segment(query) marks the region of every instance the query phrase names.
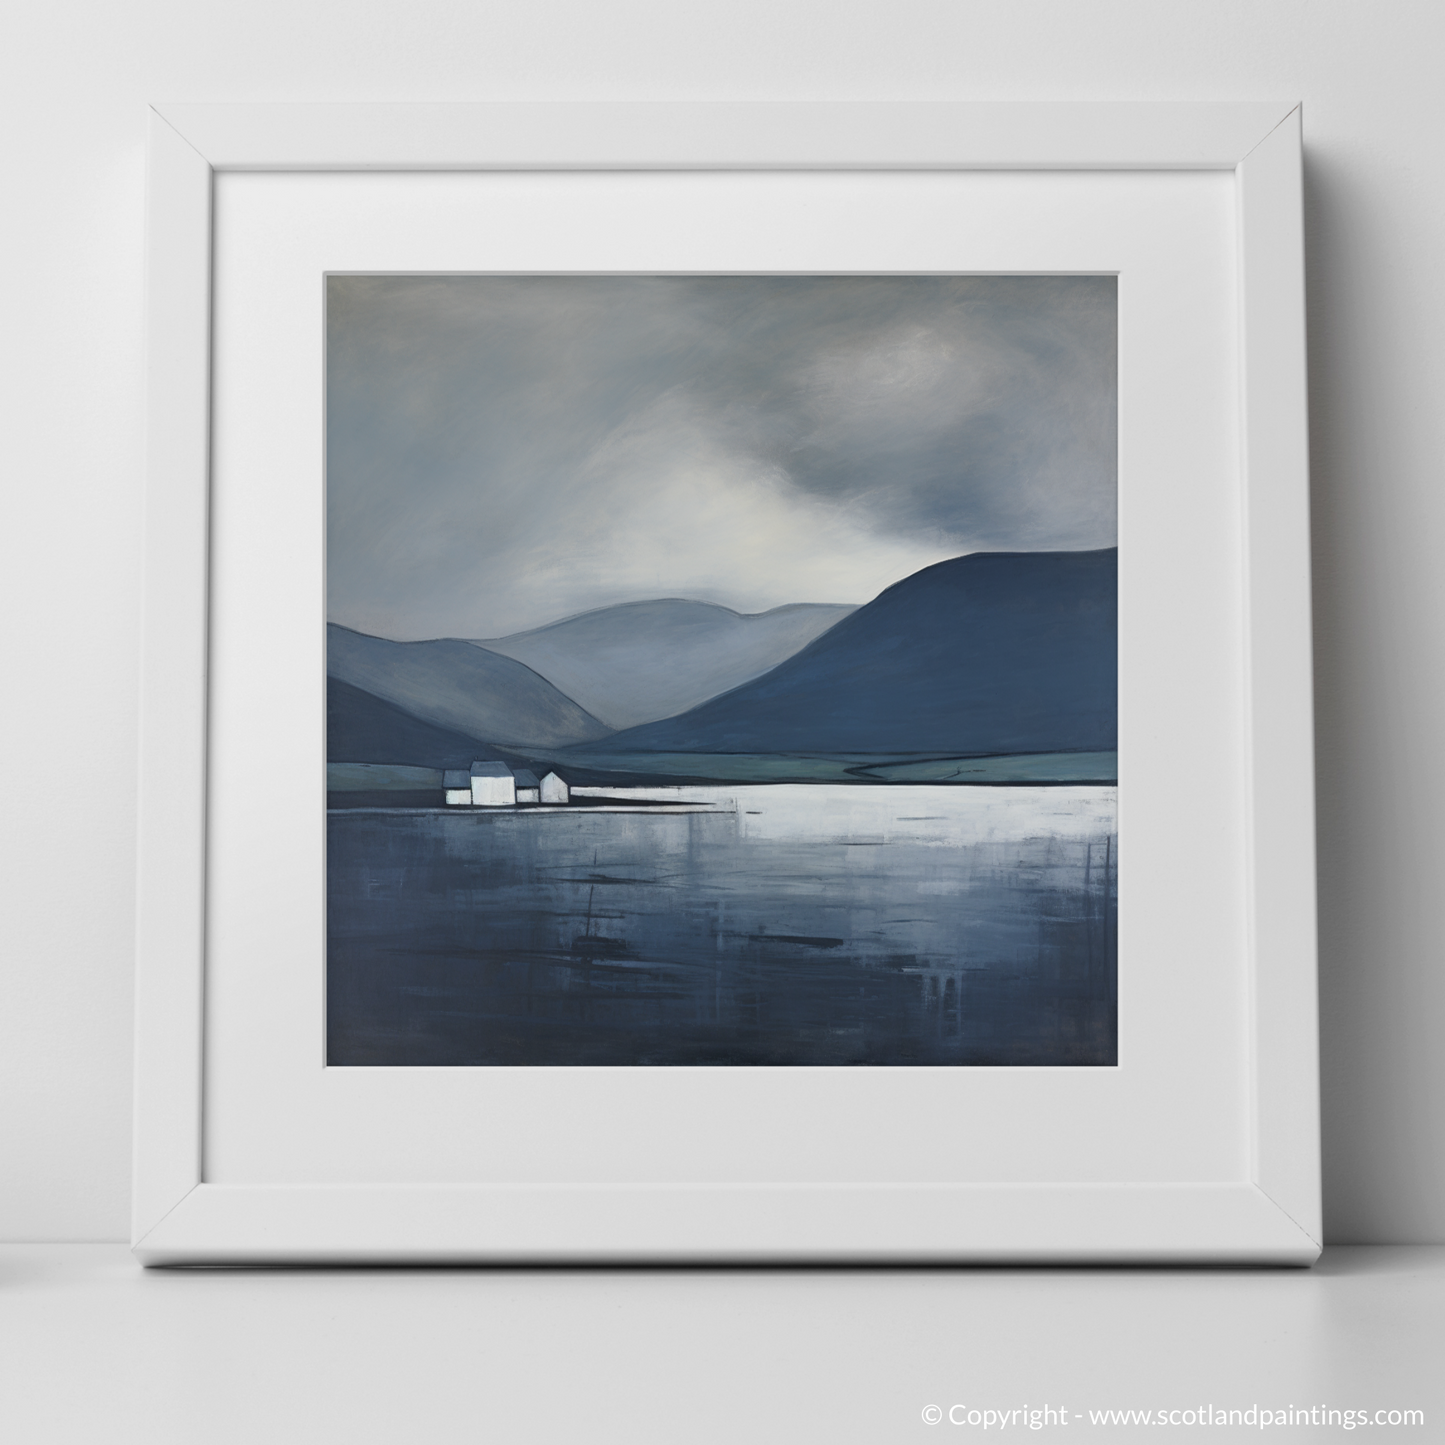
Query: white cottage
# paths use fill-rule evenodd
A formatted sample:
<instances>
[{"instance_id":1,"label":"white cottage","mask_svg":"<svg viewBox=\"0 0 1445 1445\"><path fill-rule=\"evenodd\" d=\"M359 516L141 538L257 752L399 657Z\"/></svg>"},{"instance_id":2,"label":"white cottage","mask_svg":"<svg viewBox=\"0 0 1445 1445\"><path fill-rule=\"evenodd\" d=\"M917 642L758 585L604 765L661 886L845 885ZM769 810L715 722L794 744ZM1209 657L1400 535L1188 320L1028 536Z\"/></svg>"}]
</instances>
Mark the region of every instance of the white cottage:
<instances>
[{"instance_id":1,"label":"white cottage","mask_svg":"<svg viewBox=\"0 0 1445 1445\"><path fill-rule=\"evenodd\" d=\"M515 779L511 769L501 762L475 761L471 766L469 778L472 804L476 806L498 807L515 805L517 799Z\"/></svg>"},{"instance_id":2,"label":"white cottage","mask_svg":"<svg viewBox=\"0 0 1445 1445\"><path fill-rule=\"evenodd\" d=\"M528 770L520 769L515 771L514 778L516 793L516 800L518 804L530 803L534 804L540 802L540 784L535 774Z\"/></svg>"},{"instance_id":3,"label":"white cottage","mask_svg":"<svg viewBox=\"0 0 1445 1445\"><path fill-rule=\"evenodd\" d=\"M570 799L570 787L556 772L549 772L541 779L539 787L540 801L544 804L567 804Z\"/></svg>"},{"instance_id":4,"label":"white cottage","mask_svg":"<svg viewBox=\"0 0 1445 1445\"><path fill-rule=\"evenodd\" d=\"M467 770L445 770L443 776L443 785L445 792L445 803L452 806L471 805L472 799L471 776Z\"/></svg>"}]
</instances>

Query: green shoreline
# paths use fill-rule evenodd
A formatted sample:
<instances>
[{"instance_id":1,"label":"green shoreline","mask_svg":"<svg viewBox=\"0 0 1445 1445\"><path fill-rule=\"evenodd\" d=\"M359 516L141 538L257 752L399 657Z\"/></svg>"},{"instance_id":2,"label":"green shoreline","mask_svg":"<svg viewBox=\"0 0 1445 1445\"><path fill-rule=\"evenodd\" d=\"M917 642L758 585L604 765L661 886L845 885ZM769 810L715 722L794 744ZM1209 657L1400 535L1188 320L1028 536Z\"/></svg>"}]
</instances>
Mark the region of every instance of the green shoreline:
<instances>
[{"instance_id":1,"label":"green shoreline","mask_svg":"<svg viewBox=\"0 0 1445 1445\"><path fill-rule=\"evenodd\" d=\"M1111 751L962 757L930 755L699 754L695 753L635 754L588 753L571 750L539 756L511 752L508 757L539 772L554 769L575 786L633 786L809 784L997 786L1112 785L1117 782L1117 754ZM441 771L420 767L345 762L328 764L328 791L413 791L441 787Z\"/></svg>"},{"instance_id":2,"label":"green shoreline","mask_svg":"<svg viewBox=\"0 0 1445 1445\"><path fill-rule=\"evenodd\" d=\"M669 754L617 754L571 750L552 761L563 774L568 765L589 775L606 773L654 780L729 783L846 783L861 784L1036 785L1078 783L1114 784L1118 778L1116 752L1036 754L980 757L942 756L935 754L837 755L788 754L770 755L673 753Z\"/></svg>"}]
</instances>

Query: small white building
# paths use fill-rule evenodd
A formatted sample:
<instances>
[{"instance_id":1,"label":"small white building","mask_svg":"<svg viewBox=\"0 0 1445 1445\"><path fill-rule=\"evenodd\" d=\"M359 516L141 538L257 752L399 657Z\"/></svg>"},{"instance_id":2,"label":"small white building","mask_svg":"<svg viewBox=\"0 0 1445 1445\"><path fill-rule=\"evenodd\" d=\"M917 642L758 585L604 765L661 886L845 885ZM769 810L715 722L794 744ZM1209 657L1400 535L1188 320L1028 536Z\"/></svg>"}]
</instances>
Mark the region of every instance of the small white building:
<instances>
[{"instance_id":1,"label":"small white building","mask_svg":"<svg viewBox=\"0 0 1445 1445\"><path fill-rule=\"evenodd\" d=\"M556 772L549 772L541 779L539 787L540 801L544 804L567 804L570 799L570 787Z\"/></svg>"},{"instance_id":2,"label":"small white building","mask_svg":"<svg viewBox=\"0 0 1445 1445\"><path fill-rule=\"evenodd\" d=\"M472 804L476 806L494 807L515 805L517 800L515 780L512 771L503 762L474 761L471 766L469 778Z\"/></svg>"},{"instance_id":3,"label":"small white building","mask_svg":"<svg viewBox=\"0 0 1445 1445\"><path fill-rule=\"evenodd\" d=\"M443 785L445 792L445 804L453 806L472 804L471 776L467 770L445 770L443 776Z\"/></svg>"},{"instance_id":4,"label":"small white building","mask_svg":"<svg viewBox=\"0 0 1445 1445\"><path fill-rule=\"evenodd\" d=\"M518 769L514 774L517 804L530 803L534 804L540 802L540 784L535 774L528 770Z\"/></svg>"}]
</instances>

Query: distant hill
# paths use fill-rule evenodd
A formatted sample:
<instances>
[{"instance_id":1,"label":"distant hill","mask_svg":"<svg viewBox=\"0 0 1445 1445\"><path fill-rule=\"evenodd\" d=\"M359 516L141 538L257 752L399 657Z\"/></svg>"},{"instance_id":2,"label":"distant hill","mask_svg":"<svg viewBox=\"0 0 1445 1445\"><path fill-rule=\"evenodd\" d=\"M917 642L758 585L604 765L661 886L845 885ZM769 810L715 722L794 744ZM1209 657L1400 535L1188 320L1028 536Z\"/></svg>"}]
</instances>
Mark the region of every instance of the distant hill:
<instances>
[{"instance_id":1,"label":"distant hill","mask_svg":"<svg viewBox=\"0 0 1445 1445\"><path fill-rule=\"evenodd\" d=\"M1117 550L1087 552L979 553L933 565L899 582L764 676L676 717L625 730L587 748L587 754L665 752L778 754L787 752L1001 754L1112 750L1117 746Z\"/></svg>"},{"instance_id":2,"label":"distant hill","mask_svg":"<svg viewBox=\"0 0 1445 1445\"><path fill-rule=\"evenodd\" d=\"M366 635L332 623L328 628L327 675L392 704L424 722L467 737L491 738L495 743L554 748L604 738L611 730L527 666L460 640L399 643Z\"/></svg>"},{"instance_id":3,"label":"distant hill","mask_svg":"<svg viewBox=\"0 0 1445 1445\"><path fill-rule=\"evenodd\" d=\"M342 762L408 765L435 769L466 768L474 760L494 760L498 754L486 743L419 719L400 708L336 678L327 679L327 758L330 763Z\"/></svg>"},{"instance_id":4,"label":"distant hill","mask_svg":"<svg viewBox=\"0 0 1445 1445\"><path fill-rule=\"evenodd\" d=\"M662 599L602 608L536 630L479 642L475 645L524 663L597 718L617 729L676 715L769 671L856 610L852 605L795 604L748 616L714 604L678 599Z\"/></svg>"}]
</instances>

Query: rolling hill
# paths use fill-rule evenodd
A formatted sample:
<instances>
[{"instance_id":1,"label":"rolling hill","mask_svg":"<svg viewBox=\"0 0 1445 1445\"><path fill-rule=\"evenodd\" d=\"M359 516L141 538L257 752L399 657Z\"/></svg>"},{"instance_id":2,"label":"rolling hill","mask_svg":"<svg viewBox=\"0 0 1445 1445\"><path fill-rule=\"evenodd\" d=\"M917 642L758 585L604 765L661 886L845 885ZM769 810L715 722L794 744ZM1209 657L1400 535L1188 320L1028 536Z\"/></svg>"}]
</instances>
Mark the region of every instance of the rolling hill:
<instances>
[{"instance_id":1,"label":"rolling hill","mask_svg":"<svg viewBox=\"0 0 1445 1445\"><path fill-rule=\"evenodd\" d=\"M477 646L523 663L610 727L625 728L672 716L760 676L794 654L855 610L851 605L796 604L749 616L714 604L678 599L660 599L598 609L536 630L478 642Z\"/></svg>"},{"instance_id":2,"label":"rolling hill","mask_svg":"<svg viewBox=\"0 0 1445 1445\"><path fill-rule=\"evenodd\" d=\"M419 720L464 737L490 739L499 744L557 748L604 738L612 730L527 666L459 639L400 643L363 634L332 623L328 627L327 676L388 702Z\"/></svg>"},{"instance_id":3,"label":"rolling hill","mask_svg":"<svg viewBox=\"0 0 1445 1445\"><path fill-rule=\"evenodd\" d=\"M419 719L400 708L336 678L327 679L327 758L330 763L351 762L409 765L435 769L466 768L473 760L494 760L498 754L487 743Z\"/></svg>"}]
</instances>

